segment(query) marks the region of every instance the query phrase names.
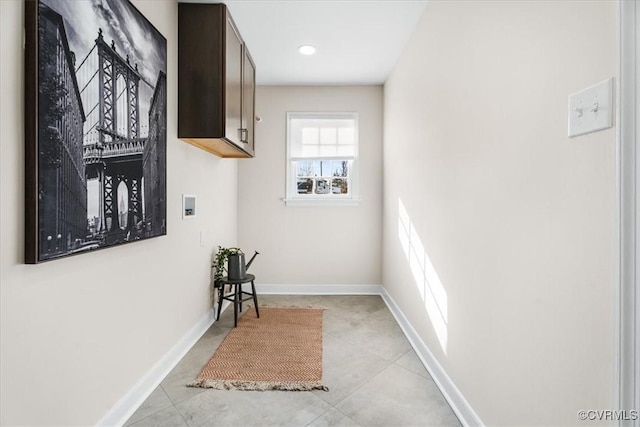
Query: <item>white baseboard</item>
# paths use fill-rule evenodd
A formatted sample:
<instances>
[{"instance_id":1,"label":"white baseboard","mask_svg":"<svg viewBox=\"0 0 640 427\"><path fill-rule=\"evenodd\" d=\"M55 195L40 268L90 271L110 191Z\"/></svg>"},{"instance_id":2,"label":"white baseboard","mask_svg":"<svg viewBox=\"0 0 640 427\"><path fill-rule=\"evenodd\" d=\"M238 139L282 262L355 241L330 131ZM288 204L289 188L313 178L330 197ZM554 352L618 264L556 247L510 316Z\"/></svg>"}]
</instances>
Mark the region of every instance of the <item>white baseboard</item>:
<instances>
[{"instance_id":1,"label":"white baseboard","mask_svg":"<svg viewBox=\"0 0 640 427\"><path fill-rule=\"evenodd\" d=\"M302 285L288 284L284 285L270 284L256 284L256 291L258 295L262 294L299 295L381 295L382 290L382 286L378 284L355 284L333 285L329 284L325 285Z\"/></svg>"},{"instance_id":2,"label":"white baseboard","mask_svg":"<svg viewBox=\"0 0 640 427\"><path fill-rule=\"evenodd\" d=\"M188 331L186 335L171 348L148 372L132 389L123 396L97 424L97 426L122 426L141 405L208 329L215 322L215 311L211 309ZM221 310L224 311L231 303L226 303Z\"/></svg>"},{"instance_id":3,"label":"white baseboard","mask_svg":"<svg viewBox=\"0 0 640 427\"><path fill-rule=\"evenodd\" d=\"M383 287L381 296L398 323L416 353L440 390L462 424L465 426L484 426L483 422L470 405L423 341L395 302Z\"/></svg>"}]
</instances>

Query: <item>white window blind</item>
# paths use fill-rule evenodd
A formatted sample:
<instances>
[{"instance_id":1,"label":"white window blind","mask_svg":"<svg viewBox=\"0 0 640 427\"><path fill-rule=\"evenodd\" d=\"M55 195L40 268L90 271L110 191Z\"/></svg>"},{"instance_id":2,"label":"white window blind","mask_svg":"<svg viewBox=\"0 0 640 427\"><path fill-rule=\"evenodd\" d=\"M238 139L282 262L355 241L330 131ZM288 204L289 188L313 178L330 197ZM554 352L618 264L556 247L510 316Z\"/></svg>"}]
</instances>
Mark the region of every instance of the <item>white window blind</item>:
<instances>
[{"instance_id":1,"label":"white window blind","mask_svg":"<svg viewBox=\"0 0 640 427\"><path fill-rule=\"evenodd\" d=\"M319 159L336 159L353 160L357 155L357 118L351 113L344 113L315 115L311 113L300 113L289 116L289 128L290 160Z\"/></svg>"}]
</instances>

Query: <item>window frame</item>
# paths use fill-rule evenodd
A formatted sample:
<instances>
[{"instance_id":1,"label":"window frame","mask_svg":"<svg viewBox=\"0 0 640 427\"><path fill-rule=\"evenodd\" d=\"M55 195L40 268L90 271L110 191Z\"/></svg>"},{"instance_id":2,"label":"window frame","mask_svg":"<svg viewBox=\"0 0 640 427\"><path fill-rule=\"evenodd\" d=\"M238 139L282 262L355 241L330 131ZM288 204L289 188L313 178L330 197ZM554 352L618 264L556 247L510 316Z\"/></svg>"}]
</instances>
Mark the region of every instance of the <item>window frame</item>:
<instances>
[{"instance_id":1,"label":"window frame","mask_svg":"<svg viewBox=\"0 0 640 427\"><path fill-rule=\"evenodd\" d=\"M359 174L359 113L354 111L342 112L308 112L292 111L286 113L286 139L285 196L284 201L287 206L355 206L360 203ZM354 120L354 152L352 160L338 156L330 156L308 157L309 161L346 160L350 161L349 176L349 194L335 194L331 192L327 194L299 194L297 187L297 173L296 160L292 160L292 128L291 123L292 119L324 119L328 120L345 119Z\"/></svg>"}]
</instances>

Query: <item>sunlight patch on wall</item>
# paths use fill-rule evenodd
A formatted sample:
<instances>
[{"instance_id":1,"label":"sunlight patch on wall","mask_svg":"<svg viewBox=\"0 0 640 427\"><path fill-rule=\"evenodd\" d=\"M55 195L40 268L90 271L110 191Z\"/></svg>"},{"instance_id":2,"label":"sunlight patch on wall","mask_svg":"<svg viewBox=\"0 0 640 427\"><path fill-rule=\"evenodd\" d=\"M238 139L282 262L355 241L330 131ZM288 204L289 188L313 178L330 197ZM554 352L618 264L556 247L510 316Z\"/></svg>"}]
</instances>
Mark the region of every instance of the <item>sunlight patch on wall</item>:
<instances>
[{"instance_id":1,"label":"sunlight patch on wall","mask_svg":"<svg viewBox=\"0 0 640 427\"><path fill-rule=\"evenodd\" d=\"M443 351L446 353L448 334L447 328L448 322L448 304L446 291L430 259L401 199L398 200L399 217L398 234L401 246L406 257L416 285L418 289Z\"/></svg>"}]
</instances>

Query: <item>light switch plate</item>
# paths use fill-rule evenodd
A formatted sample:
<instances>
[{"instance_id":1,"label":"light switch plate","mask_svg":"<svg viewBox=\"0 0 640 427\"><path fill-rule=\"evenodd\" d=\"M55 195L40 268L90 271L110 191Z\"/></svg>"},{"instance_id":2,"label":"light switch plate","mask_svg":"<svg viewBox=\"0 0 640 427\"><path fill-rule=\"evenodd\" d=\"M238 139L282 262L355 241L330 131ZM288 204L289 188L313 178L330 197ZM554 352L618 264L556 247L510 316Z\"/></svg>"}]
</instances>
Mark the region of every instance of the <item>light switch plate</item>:
<instances>
[{"instance_id":1,"label":"light switch plate","mask_svg":"<svg viewBox=\"0 0 640 427\"><path fill-rule=\"evenodd\" d=\"M588 88L569 96L569 117L568 136L573 137L590 133L608 128L612 126L613 114L613 79L609 78Z\"/></svg>"}]
</instances>

